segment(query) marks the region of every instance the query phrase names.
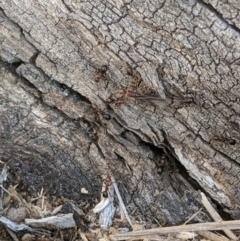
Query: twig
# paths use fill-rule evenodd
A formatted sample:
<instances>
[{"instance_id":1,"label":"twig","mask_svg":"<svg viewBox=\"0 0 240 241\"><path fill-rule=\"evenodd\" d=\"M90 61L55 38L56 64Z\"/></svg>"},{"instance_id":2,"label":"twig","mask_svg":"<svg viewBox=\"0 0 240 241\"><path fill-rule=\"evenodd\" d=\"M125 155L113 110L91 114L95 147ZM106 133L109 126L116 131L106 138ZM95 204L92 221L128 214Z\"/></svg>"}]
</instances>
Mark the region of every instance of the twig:
<instances>
[{"instance_id":1,"label":"twig","mask_svg":"<svg viewBox=\"0 0 240 241\"><path fill-rule=\"evenodd\" d=\"M153 217L153 218L155 221L159 226L160 228L162 226L158 221L157 219Z\"/></svg>"},{"instance_id":2,"label":"twig","mask_svg":"<svg viewBox=\"0 0 240 241\"><path fill-rule=\"evenodd\" d=\"M32 232L32 229L28 226L24 224L17 224L6 218L2 216L0 216L0 222L2 223L8 228L14 231L14 232L23 231L21 230L26 230L30 232Z\"/></svg>"},{"instance_id":3,"label":"twig","mask_svg":"<svg viewBox=\"0 0 240 241\"><path fill-rule=\"evenodd\" d=\"M61 209L62 209L63 205L61 205L57 207L49 214L52 216L56 215Z\"/></svg>"},{"instance_id":4,"label":"twig","mask_svg":"<svg viewBox=\"0 0 240 241\"><path fill-rule=\"evenodd\" d=\"M202 208L200 208L199 211L198 211L191 216L183 225L185 225L189 222L195 217L202 211Z\"/></svg>"},{"instance_id":5,"label":"twig","mask_svg":"<svg viewBox=\"0 0 240 241\"><path fill-rule=\"evenodd\" d=\"M220 216L215 210L207 199L204 193L201 192L202 199L202 203L213 219L213 220L217 222L222 221L222 218ZM225 229L223 230L228 237L233 240L237 240L238 239L234 233L231 230Z\"/></svg>"},{"instance_id":6,"label":"twig","mask_svg":"<svg viewBox=\"0 0 240 241\"><path fill-rule=\"evenodd\" d=\"M135 208L130 215L132 216L135 212L136 212L137 208Z\"/></svg>"},{"instance_id":7,"label":"twig","mask_svg":"<svg viewBox=\"0 0 240 241\"><path fill-rule=\"evenodd\" d=\"M10 195L12 195L2 186L4 185L0 185L0 186L2 189L3 190Z\"/></svg>"},{"instance_id":8,"label":"twig","mask_svg":"<svg viewBox=\"0 0 240 241\"><path fill-rule=\"evenodd\" d=\"M149 241L183 241L183 239L173 237L169 237L156 235L153 235L149 236L140 236L139 235L138 240ZM136 241L136 239L135 238L131 238L131 240L129 237L128 241Z\"/></svg>"},{"instance_id":9,"label":"twig","mask_svg":"<svg viewBox=\"0 0 240 241\"><path fill-rule=\"evenodd\" d=\"M40 199L43 195L43 189L42 187L40 193L38 193L39 196L35 198L31 198L31 201L29 202L34 202L36 200Z\"/></svg>"},{"instance_id":10,"label":"twig","mask_svg":"<svg viewBox=\"0 0 240 241\"><path fill-rule=\"evenodd\" d=\"M228 238L219 234L216 234L212 232L208 231L198 231L198 234L205 238L206 238L213 241L230 241Z\"/></svg>"},{"instance_id":11,"label":"twig","mask_svg":"<svg viewBox=\"0 0 240 241\"><path fill-rule=\"evenodd\" d=\"M208 231L198 231L197 233L202 236L210 240L217 241L229 241L229 239L224 236L220 235L221 234L216 234L212 232ZM199 214L202 210L202 208L200 208L200 210L191 216L184 224L185 225L191 220Z\"/></svg>"},{"instance_id":12,"label":"twig","mask_svg":"<svg viewBox=\"0 0 240 241\"><path fill-rule=\"evenodd\" d=\"M112 240L123 240L141 236L150 235L154 235L170 233L175 233L187 231L193 232L198 231L213 230L234 229L240 229L240 220L236 220L232 221L227 221L215 222L203 223L184 225L177 226L158 228L146 230L135 231L124 234L120 234L112 235L110 236Z\"/></svg>"},{"instance_id":13,"label":"twig","mask_svg":"<svg viewBox=\"0 0 240 241\"><path fill-rule=\"evenodd\" d=\"M4 168L2 170L0 177L0 186L2 189L3 190L10 195L10 194L3 186L3 182L7 180L8 172L7 168L5 165Z\"/></svg>"},{"instance_id":14,"label":"twig","mask_svg":"<svg viewBox=\"0 0 240 241\"><path fill-rule=\"evenodd\" d=\"M7 168L5 165L1 173L0 178L0 183L2 186L4 180L5 182L7 180L8 170L7 172Z\"/></svg>"},{"instance_id":15,"label":"twig","mask_svg":"<svg viewBox=\"0 0 240 241\"><path fill-rule=\"evenodd\" d=\"M12 230L6 227L6 229L9 234L13 239L15 241L19 241L19 240L15 233L11 231Z\"/></svg>"},{"instance_id":16,"label":"twig","mask_svg":"<svg viewBox=\"0 0 240 241\"><path fill-rule=\"evenodd\" d=\"M118 198L120 207L124 213L126 218L131 226L133 226L133 225L128 215L126 208L124 204L121 196L117 185L114 177L111 174L111 178L113 186Z\"/></svg>"},{"instance_id":17,"label":"twig","mask_svg":"<svg viewBox=\"0 0 240 241\"><path fill-rule=\"evenodd\" d=\"M194 232L179 232L181 233L177 233L175 236L176 238L180 238L182 240L186 240L193 239L197 236L199 236ZM168 236L170 236L169 234Z\"/></svg>"},{"instance_id":18,"label":"twig","mask_svg":"<svg viewBox=\"0 0 240 241\"><path fill-rule=\"evenodd\" d=\"M88 240L84 233L80 231L80 230L79 228L78 233L83 241L88 241Z\"/></svg>"},{"instance_id":19,"label":"twig","mask_svg":"<svg viewBox=\"0 0 240 241\"><path fill-rule=\"evenodd\" d=\"M30 205L19 195L12 185L10 185L8 189L10 191L10 195L16 199L14 200L16 200L20 203L21 203L24 208L25 206L26 211L28 212L29 216L35 218L39 218L39 215L31 209Z\"/></svg>"},{"instance_id":20,"label":"twig","mask_svg":"<svg viewBox=\"0 0 240 241\"><path fill-rule=\"evenodd\" d=\"M75 221L73 217L73 213L70 213L66 214L62 214L57 216L53 216L40 219L25 219L25 223L30 226L34 228L45 228L53 230L63 229L70 228L74 227L76 225Z\"/></svg>"},{"instance_id":21,"label":"twig","mask_svg":"<svg viewBox=\"0 0 240 241\"><path fill-rule=\"evenodd\" d=\"M202 208L200 208L197 212L192 215L183 225L186 225L188 223L202 211ZM175 236L179 238L180 236L182 239L182 235L189 235L189 233L195 237L196 234L194 232L181 232L179 233ZM174 236L174 234L169 234L168 237L170 237ZM185 239L187 239L186 237Z\"/></svg>"}]
</instances>

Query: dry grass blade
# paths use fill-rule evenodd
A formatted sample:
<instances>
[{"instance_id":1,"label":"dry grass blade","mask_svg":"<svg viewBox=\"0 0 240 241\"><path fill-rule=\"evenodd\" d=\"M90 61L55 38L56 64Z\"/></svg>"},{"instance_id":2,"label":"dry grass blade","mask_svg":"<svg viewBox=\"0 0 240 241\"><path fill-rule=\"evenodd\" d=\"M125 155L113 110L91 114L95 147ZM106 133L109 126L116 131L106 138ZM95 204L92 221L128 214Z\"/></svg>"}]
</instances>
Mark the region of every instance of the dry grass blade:
<instances>
[{"instance_id":1,"label":"dry grass blade","mask_svg":"<svg viewBox=\"0 0 240 241\"><path fill-rule=\"evenodd\" d=\"M240 220L236 220L232 221L212 222L207 223L203 223L184 225L168 227L158 228L147 230L145 230L130 232L126 234L117 234L109 237L113 240L124 240L127 238L125 237L132 238L138 238L139 236L154 235L183 232L186 231L192 232L199 231L213 230L234 229L240 229Z\"/></svg>"},{"instance_id":2,"label":"dry grass blade","mask_svg":"<svg viewBox=\"0 0 240 241\"><path fill-rule=\"evenodd\" d=\"M188 223L202 211L202 208L200 208L200 210L193 214L183 225L186 225Z\"/></svg>"},{"instance_id":3,"label":"dry grass blade","mask_svg":"<svg viewBox=\"0 0 240 241\"><path fill-rule=\"evenodd\" d=\"M183 239L176 238L174 237L170 237L155 235L151 235L149 236L141 236L137 237L137 240L150 241L183 241ZM136 238L130 237L126 237L126 240L131 241L136 241Z\"/></svg>"}]
</instances>

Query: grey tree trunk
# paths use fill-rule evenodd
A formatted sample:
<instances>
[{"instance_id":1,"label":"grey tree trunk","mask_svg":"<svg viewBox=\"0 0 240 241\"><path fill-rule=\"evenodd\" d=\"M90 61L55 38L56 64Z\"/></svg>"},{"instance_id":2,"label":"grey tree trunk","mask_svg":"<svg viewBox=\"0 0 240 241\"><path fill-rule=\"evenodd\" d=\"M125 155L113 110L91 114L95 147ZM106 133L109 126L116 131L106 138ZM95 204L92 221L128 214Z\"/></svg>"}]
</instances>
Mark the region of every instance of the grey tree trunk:
<instances>
[{"instance_id":1,"label":"grey tree trunk","mask_svg":"<svg viewBox=\"0 0 240 241\"><path fill-rule=\"evenodd\" d=\"M92 201L99 197L103 174L113 173L129 210L134 210L150 220L157 220L162 224L180 224L201 208L199 190L204 191L218 206L233 219L240 218L240 194L239 190L240 172L239 132L240 128L239 87L240 65L240 1L209 0L192 0L188 1L178 0L108 0L104 1L96 0L85 1L75 0L0 0L1 44L0 121L0 159L8 164L12 170L18 173L26 185L34 192L39 191L42 186L49 195L59 195L79 201L88 199ZM81 188L85 188L89 194L81 193Z\"/></svg>"}]
</instances>

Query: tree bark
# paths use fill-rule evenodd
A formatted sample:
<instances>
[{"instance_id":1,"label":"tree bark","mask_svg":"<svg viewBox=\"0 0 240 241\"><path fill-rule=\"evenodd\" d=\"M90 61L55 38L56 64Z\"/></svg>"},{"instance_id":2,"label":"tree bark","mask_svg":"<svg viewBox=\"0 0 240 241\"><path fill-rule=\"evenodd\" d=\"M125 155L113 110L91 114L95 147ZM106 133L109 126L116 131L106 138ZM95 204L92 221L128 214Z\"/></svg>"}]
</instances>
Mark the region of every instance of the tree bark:
<instances>
[{"instance_id":1,"label":"tree bark","mask_svg":"<svg viewBox=\"0 0 240 241\"><path fill-rule=\"evenodd\" d=\"M134 210L150 220L158 220L162 225L182 223L201 207L199 189L203 190L220 208L234 219L240 219L240 208L239 175L240 170L239 141L240 110L239 106L240 40L240 4L238 0L227 2L223 0L210 1L206 0L177 1L123 0L90 1L68 0L0 0L1 39L0 126L0 159L19 175L32 192L39 191L43 187L48 194L67 197L78 201L87 200L91 202L100 196L102 174L113 173L129 210ZM85 188L89 194L81 193L81 188ZM197 220L205 220L206 216L199 216Z\"/></svg>"}]
</instances>

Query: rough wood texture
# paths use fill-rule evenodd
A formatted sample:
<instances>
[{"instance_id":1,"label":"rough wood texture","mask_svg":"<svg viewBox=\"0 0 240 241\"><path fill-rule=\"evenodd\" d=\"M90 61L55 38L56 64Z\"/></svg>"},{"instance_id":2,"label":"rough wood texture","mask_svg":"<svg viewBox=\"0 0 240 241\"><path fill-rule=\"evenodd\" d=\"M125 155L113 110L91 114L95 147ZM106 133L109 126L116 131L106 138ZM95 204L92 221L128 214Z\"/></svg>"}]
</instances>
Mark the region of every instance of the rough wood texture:
<instances>
[{"instance_id":1,"label":"rough wood texture","mask_svg":"<svg viewBox=\"0 0 240 241\"><path fill-rule=\"evenodd\" d=\"M147 217L155 217L162 224L178 224L188 219L200 206L199 193L185 180L188 175L196 181L206 193L234 218L240 218L240 210L239 173L240 169L239 142L240 119L239 98L240 48L239 21L240 1L226 2L222 0L209 1L121 0L92 1L69 0L0 0L1 71L0 94L0 158L22 177L25 184L35 191L43 187L51 195L60 195L77 200L91 199L100 196L102 174L113 172L129 210L136 209ZM137 82L138 86L137 92L142 94L139 98L126 97L124 103L119 106L108 100L117 98L116 91L121 88L132 90L131 85ZM178 168L173 158L163 159L162 147L173 154L186 169ZM145 94L159 95L165 104L143 98ZM80 194L81 187L87 188L89 194ZM100 71L103 66L107 66L107 72Z\"/></svg>"},{"instance_id":2,"label":"rough wood texture","mask_svg":"<svg viewBox=\"0 0 240 241\"><path fill-rule=\"evenodd\" d=\"M56 230L63 229L72 228L76 226L76 224L74 220L72 212L68 214L62 214L57 216L53 216L39 219L25 219L25 223L31 227L38 228L44 228Z\"/></svg>"}]
</instances>

